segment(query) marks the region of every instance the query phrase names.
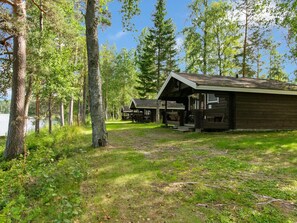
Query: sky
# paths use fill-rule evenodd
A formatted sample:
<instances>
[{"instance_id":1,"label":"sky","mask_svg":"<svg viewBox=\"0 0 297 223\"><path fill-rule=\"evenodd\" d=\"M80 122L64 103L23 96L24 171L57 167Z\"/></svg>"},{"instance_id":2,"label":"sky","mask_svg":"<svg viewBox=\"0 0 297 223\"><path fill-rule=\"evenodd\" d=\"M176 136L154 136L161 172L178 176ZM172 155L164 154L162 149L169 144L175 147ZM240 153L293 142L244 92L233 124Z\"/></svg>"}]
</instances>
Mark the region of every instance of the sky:
<instances>
[{"instance_id":1,"label":"sky","mask_svg":"<svg viewBox=\"0 0 297 223\"><path fill-rule=\"evenodd\" d=\"M103 30L99 30L99 37L100 45L107 42L112 45L115 44L118 51L124 48L131 49L136 47L137 43L137 39L140 34L141 30L146 27L153 27L152 18L152 14L155 8L156 0L142 0L140 4L141 14L135 17L132 21L135 24L136 32L124 32L122 26L120 10L120 3L117 1L112 1L109 6L112 16L112 23L111 27L108 27ZM183 36L181 32L189 23L188 19L189 17L189 13L188 6L192 0L167 0L167 18L172 18L173 22L176 26L177 30L177 43L182 45L183 41ZM295 67L291 62L287 61L284 65L285 71L290 75L290 79L296 78L293 74ZM274 35L277 41L284 42L284 33L282 30L278 30L274 29ZM284 43L279 49L279 53L285 53L287 49ZM183 65L181 68L183 69Z\"/></svg>"},{"instance_id":2,"label":"sky","mask_svg":"<svg viewBox=\"0 0 297 223\"><path fill-rule=\"evenodd\" d=\"M153 25L151 18L155 8L156 0L142 0L140 4L141 14L135 17L132 21L135 24L136 32L123 32L121 18L120 9L120 5L118 1L114 1L109 5L109 9L112 15L112 23L111 27L99 31L99 38L100 44L107 42L110 44L115 44L119 50L123 48L131 49L136 47L137 43L136 39L137 39L141 31L145 27L152 27ZM167 18L172 18L174 23L177 28L177 32L179 32L185 27L188 14L187 6L192 0L167 0ZM178 41L181 41L182 34L177 34Z\"/></svg>"}]
</instances>

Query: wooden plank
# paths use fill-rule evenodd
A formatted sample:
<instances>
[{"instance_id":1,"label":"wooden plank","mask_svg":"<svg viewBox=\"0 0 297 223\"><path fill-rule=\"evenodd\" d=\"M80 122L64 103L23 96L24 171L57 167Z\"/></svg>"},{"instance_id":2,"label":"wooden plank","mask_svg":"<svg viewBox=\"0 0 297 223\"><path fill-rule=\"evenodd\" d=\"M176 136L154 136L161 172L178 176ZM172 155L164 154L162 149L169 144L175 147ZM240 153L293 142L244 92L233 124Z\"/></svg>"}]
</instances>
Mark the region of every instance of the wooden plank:
<instances>
[{"instance_id":1,"label":"wooden plank","mask_svg":"<svg viewBox=\"0 0 297 223\"><path fill-rule=\"evenodd\" d=\"M297 128L297 96L275 95L256 94L240 93L236 93L236 128L241 129L292 129Z\"/></svg>"}]
</instances>

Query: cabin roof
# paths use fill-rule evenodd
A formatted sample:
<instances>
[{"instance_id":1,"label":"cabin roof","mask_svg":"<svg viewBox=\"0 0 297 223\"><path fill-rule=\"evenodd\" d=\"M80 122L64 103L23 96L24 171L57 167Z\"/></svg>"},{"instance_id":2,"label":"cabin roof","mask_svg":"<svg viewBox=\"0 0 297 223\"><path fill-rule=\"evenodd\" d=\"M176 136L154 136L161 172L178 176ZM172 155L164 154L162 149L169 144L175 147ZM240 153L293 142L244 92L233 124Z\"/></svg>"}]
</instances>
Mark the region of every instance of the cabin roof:
<instances>
[{"instance_id":1,"label":"cabin roof","mask_svg":"<svg viewBox=\"0 0 297 223\"><path fill-rule=\"evenodd\" d=\"M157 100L155 99L132 99L131 106L130 104L130 109L156 109L157 107ZM168 101L167 104L167 109L171 109L182 110L184 109L184 105L180 103L176 103L175 101ZM165 101L161 101L160 105L160 109L165 109Z\"/></svg>"},{"instance_id":2,"label":"cabin roof","mask_svg":"<svg viewBox=\"0 0 297 223\"><path fill-rule=\"evenodd\" d=\"M207 91L217 91L238 92L257 93L276 94L293 95L297 95L297 85L278 81L274 80L256 79L248 78L240 78L221 76L209 76L196 74L186 73L172 73L168 77L159 92L157 98L161 99L167 89L168 92L167 85L174 79L196 90Z\"/></svg>"},{"instance_id":3,"label":"cabin roof","mask_svg":"<svg viewBox=\"0 0 297 223\"><path fill-rule=\"evenodd\" d=\"M121 112L125 113L129 113L133 112L130 108L129 106L122 106Z\"/></svg>"}]
</instances>

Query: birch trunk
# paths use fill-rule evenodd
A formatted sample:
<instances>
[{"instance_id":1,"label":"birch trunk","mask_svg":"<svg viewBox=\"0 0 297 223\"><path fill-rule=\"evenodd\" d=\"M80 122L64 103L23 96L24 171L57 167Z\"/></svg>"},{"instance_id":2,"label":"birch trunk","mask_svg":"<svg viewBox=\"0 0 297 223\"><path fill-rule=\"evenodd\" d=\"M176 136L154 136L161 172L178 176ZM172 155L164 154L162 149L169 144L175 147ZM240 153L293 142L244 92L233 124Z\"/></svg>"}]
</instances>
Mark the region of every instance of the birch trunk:
<instances>
[{"instance_id":1,"label":"birch trunk","mask_svg":"<svg viewBox=\"0 0 297 223\"><path fill-rule=\"evenodd\" d=\"M60 107L60 125L63 126L65 125L64 112L64 104L61 100Z\"/></svg>"},{"instance_id":2,"label":"birch trunk","mask_svg":"<svg viewBox=\"0 0 297 223\"><path fill-rule=\"evenodd\" d=\"M36 109L35 113L36 111L35 117L36 115L35 120L35 133L39 134L40 130L40 100L39 95L37 92L36 99Z\"/></svg>"},{"instance_id":3,"label":"birch trunk","mask_svg":"<svg viewBox=\"0 0 297 223\"><path fill-rule=\"evenodd\" d=\"M39 93L37 90L36 97L36 112L35 117L36 115L35 122L35 133L39 134L40 130L40 100ZM40 38L41 40L43 29L43 13L44 12L40 11L39 22L40 34ZM40 7L42 7L42 0L40 0L39 3ZM41 46L40 47L41 49Z\"/></svg>"},{"instance_id":4,"label":"birch trunk","mask_svg":"<svg viewBox=\"0 0 297 223\"><path fill-rule=\"evenodd\" d=\"M85 16L86 24L86 37L87 43L88 65L88 71L90 99L90 106L92 126L92 143L94 147L106 146L107 142L107 135L104 118L104 112L102 96L102 82L100 73L99 68L99 53L98 36L98 32L96 14L96 0L87 0L86 18Z\"/></svg>"},{"instance_id":5,"label":"birch trunk","mask_svg":"<svg viewBox=\"0 0 297 223\"><path fill-rule=\"evenodd\" d=\"M69 104L68 122L68 123L71 127L73 124L73 107L74 101L72 96Z\"/></svg>"},{"instance_id":6,"label":"birch trunk","mask_svg":"<svg viewBox=\"0 0 297 223\"><path fill-rule=\"evenodd\" d=\"M24 130L25 120L24 116L25 112L25 88L26 66L26 8L25 3L21 0L14 0L13 12L14 16L19 26L13 40L14 44L13 51L13 59L14 57L13 65L12 88L11 104L10 111L10 115L8 131L6 145L4 153L4 157L8 159L14 158L19 154L24 153Z\"/></svg>"},{"instance_id":7,"label":"birch trunk","mask_svg":"<svg viewBox=\"0 0 297 223\"><path fill-rule=\"evenodd\" d=\"M52 132L52 98L51 93L48 100L48 116L49 126L49 130L48 128L50 135Z\"/></svg>"},{"instance_id":8,"label":"birch trunk","mask_svg":"<svg viewBox=\"0 0 297 223\"><path fill-rule=\"evenodd\" d=\"M33 85L32 87L33 83L33 76L31 75L29 79L29 83L28 84L26 93L25 98L25 115L24 113L25 121L24 128L25 132L26 132L28 121L28 115L29 111L30 103L32 97Z\"/></svg>"},{"instance_id":9,"label":"birch trunk","mask_svg":"<svg viewBox=\"0 0 297 223\"><path fill-rule=\"evenodd\" d=\"M84 74L84 78L83 93L82 111L81 114L81 120L84 126L86 123L86 117L87 101L87 76L88 75Z\"/></svg>"}]
</instances>

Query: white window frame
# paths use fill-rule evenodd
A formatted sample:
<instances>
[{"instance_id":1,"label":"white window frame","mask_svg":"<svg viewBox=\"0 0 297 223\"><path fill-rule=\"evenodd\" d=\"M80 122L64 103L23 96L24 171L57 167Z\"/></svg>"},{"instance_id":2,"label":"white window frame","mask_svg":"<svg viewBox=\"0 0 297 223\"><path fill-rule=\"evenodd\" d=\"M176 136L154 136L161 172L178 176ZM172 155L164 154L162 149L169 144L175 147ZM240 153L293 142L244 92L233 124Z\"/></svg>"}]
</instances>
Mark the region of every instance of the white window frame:
<instances>
[{"instance_id":1,"label":"white window frame","mask_svg":"<svg viewBox=\"0 0 297 223\"><path fill-rule=\"evenodd\" d=\"M212 103L219 103L219 97L215 97L215 95L216 94L211 93L207 93L207 104ZM210 100L210 95L214 95L214 97L217 99L215 100Z\"/></svg>"}]
</instances>

